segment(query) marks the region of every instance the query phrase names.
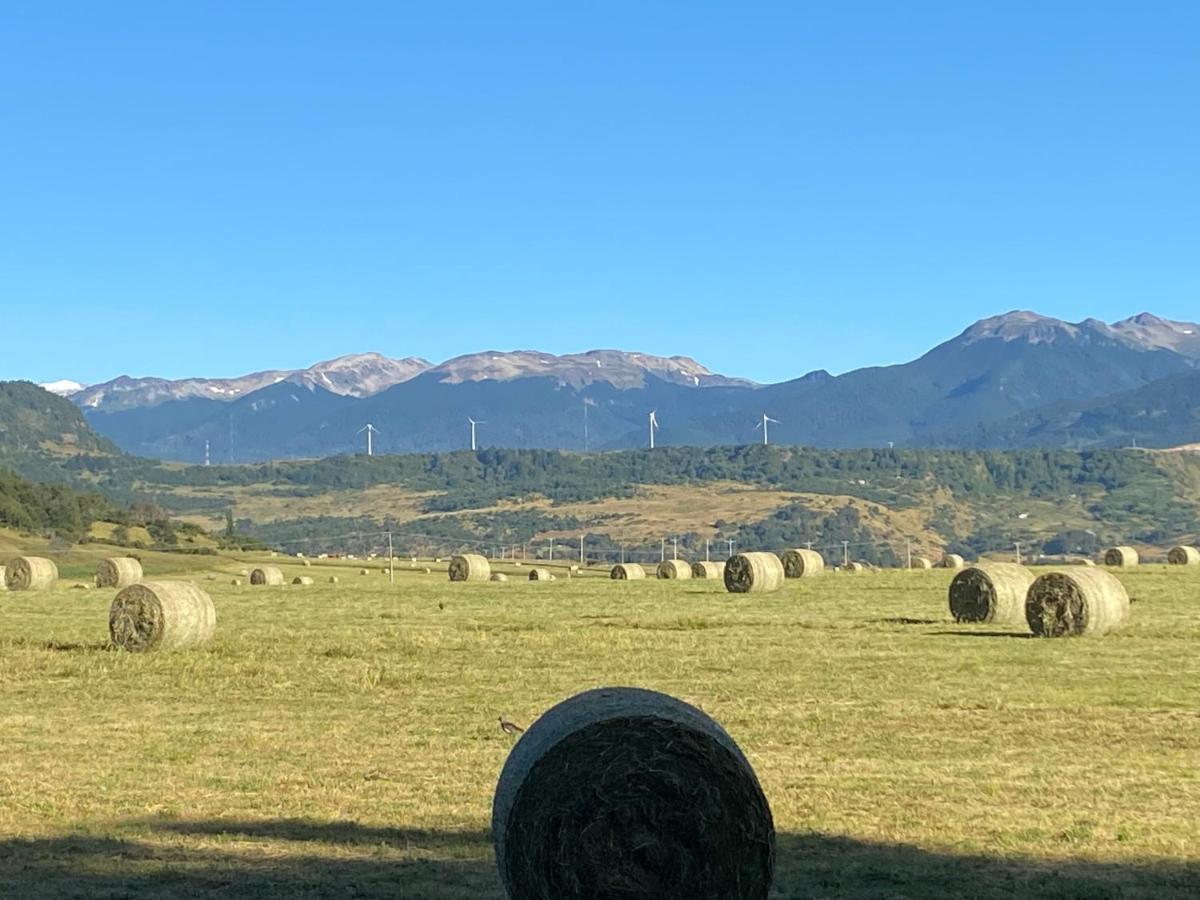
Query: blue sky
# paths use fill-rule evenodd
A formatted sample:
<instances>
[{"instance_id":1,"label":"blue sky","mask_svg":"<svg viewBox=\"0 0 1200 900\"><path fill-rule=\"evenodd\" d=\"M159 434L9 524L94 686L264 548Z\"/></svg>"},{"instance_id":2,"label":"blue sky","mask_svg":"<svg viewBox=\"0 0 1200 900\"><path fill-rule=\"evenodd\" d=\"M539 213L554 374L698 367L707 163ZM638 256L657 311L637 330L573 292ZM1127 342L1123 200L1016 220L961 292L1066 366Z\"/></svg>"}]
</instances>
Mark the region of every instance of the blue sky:
<instances>
[{"instance_id":1,"label":"blue sky","mask_svg":"<svg viewBox=\"0 0 1200 900\"><path fill-rule=\"evenodd\" d=\"M474 350L532 348L562 353L603 346L693 356L717 370L767 381L909 359L986 315L1022 307L1065 318L1120 318L1146 309L1173 318L1200 319L1200 5L1193 2L779 2L436 3L4 3L0 41L0 321L5 329L0 378L103 380L118 374L230 375L368 350L440 359Z\"/></svg>"}]
</instances>

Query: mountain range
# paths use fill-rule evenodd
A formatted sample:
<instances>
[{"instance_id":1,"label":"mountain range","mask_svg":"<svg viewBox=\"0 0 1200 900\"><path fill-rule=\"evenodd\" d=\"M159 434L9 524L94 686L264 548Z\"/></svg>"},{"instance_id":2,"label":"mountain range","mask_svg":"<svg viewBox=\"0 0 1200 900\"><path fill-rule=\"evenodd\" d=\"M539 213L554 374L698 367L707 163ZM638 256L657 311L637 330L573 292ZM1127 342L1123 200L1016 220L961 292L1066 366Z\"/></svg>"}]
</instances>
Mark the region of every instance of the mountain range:
<instances>
[{"instance_id":1,"label":"mountain range","mask_svg":"<svg viewBox=\"0 0 1200 900\"><path fill-rule=\"evenodd\" d=\"M484 351L435 364L419 358L392 359L373 353L346 356L301 370L269 370L236 378L175 380L122 377L68 394L94 429L130 453L199 463L207 448L213 462L240 462L363 451L367 422L378 428L374 444L378 452L442 451L470 446L469 418L477 420L480 445L602 450L645 446L649 411L656 410L658 445L738 444L761 440L762 415L772 416L771 441L826 447L896 446L1043 447L1165 446L1200 441L1200 325L1167 320L1145 313L1110 325L1093 318L1073 324L1022 310L982 320L912 362L833 375L820 370L771 386L714 373L693 359L608 350L560 356L534 351Z\"/></svg>"}]
</instances>

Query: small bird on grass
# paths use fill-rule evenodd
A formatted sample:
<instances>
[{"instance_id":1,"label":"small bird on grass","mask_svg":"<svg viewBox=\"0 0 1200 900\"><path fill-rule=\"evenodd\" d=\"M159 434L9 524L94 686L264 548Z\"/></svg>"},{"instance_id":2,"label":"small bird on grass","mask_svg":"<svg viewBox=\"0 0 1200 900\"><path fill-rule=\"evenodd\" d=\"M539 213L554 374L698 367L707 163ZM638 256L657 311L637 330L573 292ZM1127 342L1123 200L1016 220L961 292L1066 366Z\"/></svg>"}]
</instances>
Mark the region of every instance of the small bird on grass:
<instances>
[{"instance_id":1,"label":"small bird on grass","mask_svg":"<svg viewBox=\"0 0 1200 900\"><path fill-rule=\"evenodd\" d=\"M515 735L523 733L524 729L500 716L499 721L500 727L503 732L510 735Z\"/></svg>"}]
</instances>

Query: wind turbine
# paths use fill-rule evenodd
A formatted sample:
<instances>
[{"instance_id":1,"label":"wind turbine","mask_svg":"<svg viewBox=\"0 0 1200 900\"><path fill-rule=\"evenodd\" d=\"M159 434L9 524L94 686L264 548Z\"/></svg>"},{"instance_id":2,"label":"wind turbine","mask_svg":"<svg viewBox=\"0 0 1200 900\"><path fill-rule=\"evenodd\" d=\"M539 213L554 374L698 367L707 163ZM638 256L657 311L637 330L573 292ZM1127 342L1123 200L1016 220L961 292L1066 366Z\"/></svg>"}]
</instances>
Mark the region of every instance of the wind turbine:
<instances>
[{"instance_id":1,"label":"wind turbine","mask_svg":"<svg viewBox=\"0 0 1200 900\"><path fill-rule=\"evenodd\" d=\"M649 414L649 447L652 451L655 446L655 432L659 427L656 416L656 411L651 411Z\"/></svg>"},{"instance_id":2,"label":"wind turbine","mask_svg":"<svg viewBox=\"0 0 1200 900\"><path fill-rule=\"evenodd\" d=\"M471 451L476 451L477 447L476 434L476 428L478 425L487 424L483 421L477 421L469 417L467 420L470 424Z\"/></svg>"},{"instance_id":3,"label":"wind turbine","mask_svg":"<svg viewBox=\"0 0 1200 900\"><path fill-rule=\"evenodd\" d=\"M373 424L368 423L355 434L360 434L365 431L367 435L367 456L373 456L373 434L379 431Z\"/></svg>"},{"instance_id":4,"label":"wind turbine","mask_svg":"<svg viewBox=\"0 0 1200 900\"><path fill-rule=\"evenodd\" d=\"M755 430L762 427L763 435L763 442L764 446L768 445L768 423L780 424L779 420L776 420L770 417L764 412L760 423L755 426Z\"/></svg>"}]
</instances>

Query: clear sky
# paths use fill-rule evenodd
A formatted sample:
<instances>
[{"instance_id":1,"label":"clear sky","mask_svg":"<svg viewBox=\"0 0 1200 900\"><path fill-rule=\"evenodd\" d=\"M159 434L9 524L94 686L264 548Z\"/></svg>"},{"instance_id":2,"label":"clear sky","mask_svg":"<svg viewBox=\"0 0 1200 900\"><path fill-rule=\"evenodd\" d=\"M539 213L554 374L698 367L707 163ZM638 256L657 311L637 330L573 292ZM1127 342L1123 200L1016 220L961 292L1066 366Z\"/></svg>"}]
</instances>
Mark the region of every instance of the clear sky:
<instances>
[{"instance_id":1,"label":"clear sky","mask_svg":"<svg viewBox=\"0 0 1200 900\"><path fill-rule=\"evenodd\" d=\"M439 359L476 350L530 348L562 353L602 346L692 356L716 370L766 381L910 359L984 316L1021 307L1069 319L1123 317L1146 309L1174 319L1200 316L1200 2L774 2L294 2L35 2L0 4L0 377L100 381L118 375L231 375L369 350Z\"/></svg>"}]
</instances>

